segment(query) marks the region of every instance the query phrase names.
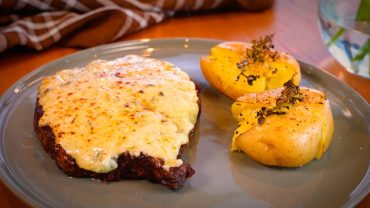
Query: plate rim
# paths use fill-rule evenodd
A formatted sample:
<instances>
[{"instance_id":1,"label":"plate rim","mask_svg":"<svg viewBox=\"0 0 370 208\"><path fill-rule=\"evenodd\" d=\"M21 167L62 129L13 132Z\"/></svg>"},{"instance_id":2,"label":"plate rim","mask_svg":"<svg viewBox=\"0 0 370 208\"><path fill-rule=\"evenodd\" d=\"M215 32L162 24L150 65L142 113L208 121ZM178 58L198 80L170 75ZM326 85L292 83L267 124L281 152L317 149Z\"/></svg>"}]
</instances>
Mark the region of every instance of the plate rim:
<instances>
[{"instance_id":1,"label":"plate rim","mask_svg":"<svg viewBox=\"0 0 370 208\"><path fill-rule=\"evenodd\" d=\"M178 37L174 38L154 38L129 40L116 42L97 46L76 51L48 62L34 69L19 79L6 90L0 97L0 106L2 107L3 104L20 83L39 73L49 66L61 60L66 59L96 50L104 50L104 48L110 48L116 45L122 47L133 45L141 45L145 43L162 42L162 41L179 42L203 42L217 44L228 40L202 38L195 38ZM31 206L39 206L44 207L45 205L36 200L28 194L18 185L16 181L10 180L11 176L8 174L12 175L7 168L2 162L3 158L3 152L0 152L0 166L1 164L0 173L0 179L5 186L23 202ZM337 82L348 91L352 92L354 97L362 103L366 111L370 112L370 105L362 95L346 83L339 80L336 77L320 67L315 66L299 60L297 60L301 66L303 65L322 76L325 76L322 78L328 78L332 81ZM351 195L356 191L355 196L348 198L342 206L345 207L353 207L366 197L370 191L370 166L369 164L365 175L362 180L350 194ZM0 111L0 119L5 118L9 112L5 108ZM0 132L1 134L0 143L3 139L4 125L1 125L5 122L0 120ZM360 186L365 182L364 186ZM358 191L357 188L361 188Z\"/></svg>"}]
</instances>

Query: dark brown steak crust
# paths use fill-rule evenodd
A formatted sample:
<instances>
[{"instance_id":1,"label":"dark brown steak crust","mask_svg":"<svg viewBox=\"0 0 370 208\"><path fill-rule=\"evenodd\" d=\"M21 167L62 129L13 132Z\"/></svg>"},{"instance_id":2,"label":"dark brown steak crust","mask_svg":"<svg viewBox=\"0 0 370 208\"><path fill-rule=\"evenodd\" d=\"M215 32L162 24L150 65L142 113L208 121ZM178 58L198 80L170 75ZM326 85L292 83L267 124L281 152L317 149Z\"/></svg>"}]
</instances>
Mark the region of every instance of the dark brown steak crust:
<instances>
[{"instance_id":1,"label":"dark brown steak crust","mask_svg":"<svg viewBox=\"0 0 370 208\"><path fill-rule=\"evenodd\" d=\"M52 130L49 126L39 126L39 121L43 114L42 107L37 100L34 115L34 124L33 122L34 129L44 149L50 157L54 159L59 169L66 173L67 175L75 177L90 177L109 182L110 181L116 181L122 179L138 179L136 180L145 179L155 183L159 183L173 190L178 189L182 187L187 178L191 177L195 172L188 163L184 163L180 166L176 167L172 167L167 170L162 167L164 162L161 159L152 157L142 153L140 156L132 156L129 152L125 152L120 155L117 160L118 167L115 169L107 173L98 173L80 168L72 157L66 153L66 152L60 145L55 143L55 136ZM185 144L181 146L178 157L179 159L187 145ZM200 113L200 103L199 88L197 85L199 111L198 118ZM189 134L189 139L193 136L195 127Z\"/></svg>"}]
</instances>

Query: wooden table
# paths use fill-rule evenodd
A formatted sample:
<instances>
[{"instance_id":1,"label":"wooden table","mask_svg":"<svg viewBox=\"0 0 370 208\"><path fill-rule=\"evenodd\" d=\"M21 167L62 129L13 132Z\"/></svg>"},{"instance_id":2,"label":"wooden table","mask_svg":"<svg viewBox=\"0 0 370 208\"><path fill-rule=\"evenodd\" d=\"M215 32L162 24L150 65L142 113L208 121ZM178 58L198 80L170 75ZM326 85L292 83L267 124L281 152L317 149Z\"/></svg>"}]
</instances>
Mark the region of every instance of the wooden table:
<instances>
[{"instance_id":1,"label":"wooden table","mask_svg":"<svg viewBox=\"0 0 370 208\"><path fill-rule=\"evenodd\" d=\"M332 58L326 49L321 39L319 31L317 14L318 0L312 1L288 0L278 0L272 9L259 13L254 13L239 11L232 11L213 13L202 13L192 12L191 15L186 15L173 18L164 22L123 38L120 41L127 40L146 38L181 37L196 37L229 40L235 40L246 41L257 38L262 35L271 33L275 33L275 37L274 41L277 48L288 52L298 59L310 64L320 67L324 70L334 75L357 91L370 103L370 80L349 73L337 62ZM77 49L54 46L46 50L39 52L18 49L8 51L0 55L0 94L4 93L11 85L27 73L48 62L79 50ZM19 199L12 193L0 181L0 207L29 207ZM357 206L360 207L370 207L370 194Z\"/></svg>"}]
</instances>

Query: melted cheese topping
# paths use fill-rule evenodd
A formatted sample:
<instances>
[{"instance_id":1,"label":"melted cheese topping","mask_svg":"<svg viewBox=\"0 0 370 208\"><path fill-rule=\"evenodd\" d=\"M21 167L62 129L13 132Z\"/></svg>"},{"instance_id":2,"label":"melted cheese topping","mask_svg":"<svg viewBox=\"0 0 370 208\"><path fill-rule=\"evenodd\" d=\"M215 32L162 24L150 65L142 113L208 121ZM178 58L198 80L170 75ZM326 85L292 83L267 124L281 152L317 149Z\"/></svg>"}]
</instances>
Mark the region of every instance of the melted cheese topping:
<instances>
[{"instance_id":1,"label":"melted cheese topping","mask_svg":"<svg viewBox=\"0 0 370 208\"><path fill-rule=\"evenodd\" d=\"M136 157L143 153L153 157L163 159L165 168L174 167L182 164L182 160L177 158L180 147L188 142L188 135L195 125L199 110L197 93L194 84L189 78L187 74L171 64L167 62L131 55L111 61L97 61L90 63L87 67L70 70L64 70L44 79L39 89L38 99L44 113L39 122L40 126L50 126L53 130L56 142L62 146L76 161L79 167L96 172L108 172L118 167L116 160L122 152L128 152Z\"/></svg>"}]
</instances>

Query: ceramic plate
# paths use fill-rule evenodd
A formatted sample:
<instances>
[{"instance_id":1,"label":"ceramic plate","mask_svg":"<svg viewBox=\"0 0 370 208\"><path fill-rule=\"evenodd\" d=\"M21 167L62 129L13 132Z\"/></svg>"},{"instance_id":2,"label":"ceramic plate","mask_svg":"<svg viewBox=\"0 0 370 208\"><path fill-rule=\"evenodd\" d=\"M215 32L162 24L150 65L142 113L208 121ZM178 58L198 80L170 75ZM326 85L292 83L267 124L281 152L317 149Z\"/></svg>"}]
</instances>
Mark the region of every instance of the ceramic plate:
<instances>
[{"instance_id":1,"label":"ceramic plate","mask_svg":"<svg viewBox=\"0 0 370 208\"><path fill-rule=\"evenodd\" d=\"M89 49L67 56L47 64L32 72L13 85L0 99L0 175L2 180L12 191L29 204L38 207L193 207L323 207L354 206L369 193L370 129L370 108L367 102L352 89L325 72L307 64L300 63L303 76L302 85L325 91L330 99L334 116L335 130L332 144L321 160L316 160L301 168L272 168L261 165L241 153L230 153L229 148L233 131L237 125L230 112L231 101L211 87L204 79L199 68L199 58L208 54L210 48L219 42L214 40L190 39L166 39L146 40L122 42ZM95 59L114 59L129 54L136 54L165 60L173 63L188 73L201 87L202 112L196 134L184 156L184 160L192 165L197 173L188 180L182 190L172 191L163 186L145 181L124 181L105 183L86 178L71 178L61 172L43 150L33 131L32 125L37 89L42 78L62 69L83 66Z\"/></svg>"}]
</instances>

